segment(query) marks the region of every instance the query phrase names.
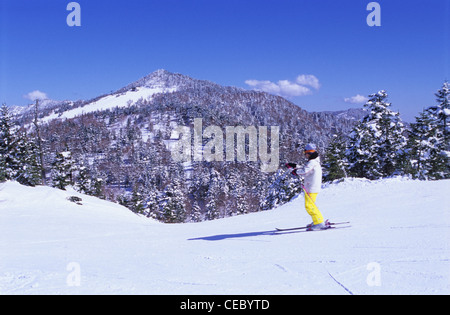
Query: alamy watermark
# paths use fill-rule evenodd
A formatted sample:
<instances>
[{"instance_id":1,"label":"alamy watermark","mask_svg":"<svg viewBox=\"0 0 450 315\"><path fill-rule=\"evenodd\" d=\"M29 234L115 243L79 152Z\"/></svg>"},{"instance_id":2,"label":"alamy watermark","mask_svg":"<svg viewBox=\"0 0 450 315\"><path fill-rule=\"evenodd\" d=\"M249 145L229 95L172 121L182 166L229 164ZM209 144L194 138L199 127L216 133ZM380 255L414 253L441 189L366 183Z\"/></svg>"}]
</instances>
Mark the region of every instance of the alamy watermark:
<instances>
[{"instance_id":1,"label":"alamy watermark","mask_svg":"<svg viewBox=\"0 0 450 315\"><path fill-rule=\"evenodd\" d=\"M77 2L71 2L67 4L66 10L70 12L67 17L66 22L69 27L77 26L77 27L81 26L81 5ZM367 11L371 11L367 16L366 21L368 26L372 27L375 26L381 26L381 5L377 2L369 2L366 8Z\"/></svg>"},{"instance_id":2,"label":"alamy watermark","mask_svg":"<svg viewBox=\"0 0 450 315\"><path fill-rule=\"evenodd\" d=\"M366 271L370 271L366 279L366 282L369 287L377 287L381 286L381 266L379 263L375 262L370 262L372 263L367 264Z\"/></svg>"},{"instance_id":3,"label":"alamy watermark","mask_svg":"<svg viewBox=\"0 0 450 315\"><path fill-rule=\"evenodd\" d=\"M69 273L66 278L66 282L67 286L72 287L77 287L81 286L81 267L79 263L75 262L70 262L66 267L66 269Z\"/></svg>"},{"instance_id":4,"label":"alamy watermark","mask_svg":"<svg viewBox=\"0 0 450 315\"><path fill-rule=\"evenodd\" d=\"M279 166L279 138L280 126L270 126L270 149L269 146L268 126L249 126L245 127L241 126L226 126L224 131L220 126L208 126L203 131L203 122L202 118L195 118L193 129L186 126L179 126L172 131L171 139L175 141L170 147L172 158L175 162L180 162L205 161L210 162L214 161L221 162L225 160L231 162L235 161L242 162L250 161L257 162L259 157L262 172L274 172L278 170ZM210 139L207 143L203 145L203 139ZM226 140L224 142L224 132Z\"/></svg>"},{"instance_id":5,"label":"alamy watermark","mask_svg":"<svg viewBox=\"0 0 450 315\"><path fill-rule=\"evenodd\" d=\"M381 7L379 3L377 2L371 2L366 6L367 11L371 11L368 15L366 21L368 26L372 27L375 26L381 26Z\"/></svg>"},{"instance_id":6,"label":"alamy watermark","mask_svg":"<svg viewBox=\"0 0 450 315\"><path fill-rule=\"evenodd\" d=\"M66 10L70 12L67 17L66 22L69 27L75 27L73 26L81 27L81 5L77 2L71 2L67 4ZM375 26L381 26L381 5L377 2L369 2L366 8L367 11L371 11L367 16L366 21L368 26L372 27Z\"/></svg>"},{"instance_id":7,"label":"alamy watermark","mask_svg":"<svg viewBox=\"0 0 450 315\"><path fill-rule=\"evenodd\" d=\"M71 11L68 15L66 19L66 22L69 27L71 27L75 26L80 27L81 25L81 7L79 3L75 2L71 2L67 5L66 9L67 11Z\"/></svg>"}]
</instances>

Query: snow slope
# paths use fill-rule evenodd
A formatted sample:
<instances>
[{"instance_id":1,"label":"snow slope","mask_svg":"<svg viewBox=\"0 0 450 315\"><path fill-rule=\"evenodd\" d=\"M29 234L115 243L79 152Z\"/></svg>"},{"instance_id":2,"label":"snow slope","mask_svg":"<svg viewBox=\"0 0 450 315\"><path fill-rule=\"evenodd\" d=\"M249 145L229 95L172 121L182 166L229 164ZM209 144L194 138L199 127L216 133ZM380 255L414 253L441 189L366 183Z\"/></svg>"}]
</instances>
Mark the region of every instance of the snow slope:
<instances>
[{"instance_id":1,"label":"snow slope","mask_svg":"<svg viewBox=\"0 0 450 315\"><path fill-rule=\"evenodd\" d=\"M123 207L71 191L61 191L46 187L25 187L13 182L0 184L0 294L350 294L450 294L450 208L450 181L423 182L398 179L371 181L356 179L326 187L317 201L325 216L337 221L351 220L352 228L317 232L273 234L274 228L301 225L311 222L303 208L303 196L275 210L201 223L168 225L135 215ZM81 196L83 205L78 205L67 200L69 196Z\"/></svg>"},{"instance_id":2,"label":"snow slope","mask_svg":"<svg viewBox=\"0 0 450 315\"><path fill-rule=\"evenodd\" d=\"M42 121L47 122L54 119L70 119L81 115L99 111L112 110L115 108L121 108L131 106L141 99L147 101L151 100L154 95L161 93L170 93L176 91L177 87L168 87L170 88L156 86L158 87L137 87L134 91L130 90L122 93L118 93L106 96L84 106L76 108L66 111L61 114L52 114L43 118Z\"/></svg>"}]
</instances>

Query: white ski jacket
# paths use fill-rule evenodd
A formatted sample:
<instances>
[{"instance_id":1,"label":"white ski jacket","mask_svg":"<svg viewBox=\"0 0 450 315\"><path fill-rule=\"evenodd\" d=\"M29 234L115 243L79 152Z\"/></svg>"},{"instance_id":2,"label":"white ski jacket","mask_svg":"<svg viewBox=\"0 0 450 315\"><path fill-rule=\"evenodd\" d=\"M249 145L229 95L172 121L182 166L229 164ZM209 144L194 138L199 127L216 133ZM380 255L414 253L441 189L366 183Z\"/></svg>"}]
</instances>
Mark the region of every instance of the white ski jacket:
<instances>
[{"instance_id":1,"label":"white ski jacket","mask_svg":"<svg viewBox=\"0 0 450 315\"><path fill-rule=\"evenodd\" d=\"M322 181L322 169L320 163L320 156L315 159L309 160L306 165L302 172L297 172L297 174L304 177L304 185L308 193L319 193L321 189Z\"/></svg>"}]
</instances>

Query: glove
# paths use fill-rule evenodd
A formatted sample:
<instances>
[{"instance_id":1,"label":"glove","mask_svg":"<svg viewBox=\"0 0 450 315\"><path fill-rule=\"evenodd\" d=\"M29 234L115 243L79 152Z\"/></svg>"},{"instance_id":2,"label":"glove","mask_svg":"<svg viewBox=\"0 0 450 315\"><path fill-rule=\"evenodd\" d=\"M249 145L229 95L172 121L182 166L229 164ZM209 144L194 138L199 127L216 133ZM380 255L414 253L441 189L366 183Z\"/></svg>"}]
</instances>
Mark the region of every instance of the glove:
<instances>
[{"instance_id":1,"label":"glove","mask_svg":"<svg viewBox=\"0 0 450 315\"><path fill-rule=\"evenodd\" d=\"M287 163L284 165L288 168L292 168L295 169L297 165L294 163Z\"/></svg>"}]
</instances>

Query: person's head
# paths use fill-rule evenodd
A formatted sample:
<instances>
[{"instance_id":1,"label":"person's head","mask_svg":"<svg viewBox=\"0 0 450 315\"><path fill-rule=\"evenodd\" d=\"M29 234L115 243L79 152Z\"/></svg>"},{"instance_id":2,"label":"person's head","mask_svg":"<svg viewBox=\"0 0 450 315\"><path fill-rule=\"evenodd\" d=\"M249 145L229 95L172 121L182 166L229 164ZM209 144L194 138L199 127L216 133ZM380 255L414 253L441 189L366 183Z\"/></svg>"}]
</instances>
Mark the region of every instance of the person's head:
<instances>
[{"instance_id":1,"label":"person's head","mask_svg":"<svg viewBox=\"0 0 450 315\"><path fill-rule=\"evenodd\" d=\"M309 160L317 158L318 156L317 148L315 144L307 144L304 150L305 157Z\"/></svg>"}]
</instances>

